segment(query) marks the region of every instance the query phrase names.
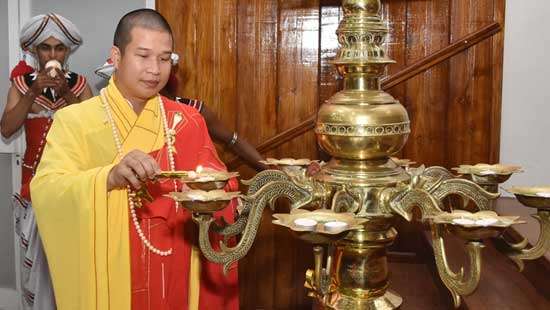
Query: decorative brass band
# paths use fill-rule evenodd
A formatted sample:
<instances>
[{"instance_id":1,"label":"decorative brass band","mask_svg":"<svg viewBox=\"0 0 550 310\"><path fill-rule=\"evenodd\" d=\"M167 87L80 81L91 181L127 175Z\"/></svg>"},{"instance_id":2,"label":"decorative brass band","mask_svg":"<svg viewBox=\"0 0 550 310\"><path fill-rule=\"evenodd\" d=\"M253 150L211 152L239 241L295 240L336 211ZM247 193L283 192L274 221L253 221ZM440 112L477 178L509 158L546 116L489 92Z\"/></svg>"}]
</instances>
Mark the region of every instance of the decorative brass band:
<instances>
[{"instance_id":1,"label":"decorative brass band","mask_svg":"<svg viewBox=\"0 0 550 310\"><path fill-rule=\"evenodd\" d=\"M353 63L356 64L358 59L361 60L368 59L370 63L394 63L396 62L390 59L382 58L385 55L382 49L375 46L370 46L365 49L361 50L350 48L342 48L337 54L337 59L331 62L337 64Z\"/></svg>"},{"instance_id":2,"label":"decorative brass band","mask_svg":"<svg viewBox=\"0 0 550 310\"><path fill-rule=\"evenodd\" d=\"M323 134L339 136L362 136L366 137L373 136L383 136L405 134L410 133L410 122L403 122L399 123L394 123L379 125L353 125L339 124L321 123L317 123L315 132L319 134Z\"/></svg>"}]
</instances>

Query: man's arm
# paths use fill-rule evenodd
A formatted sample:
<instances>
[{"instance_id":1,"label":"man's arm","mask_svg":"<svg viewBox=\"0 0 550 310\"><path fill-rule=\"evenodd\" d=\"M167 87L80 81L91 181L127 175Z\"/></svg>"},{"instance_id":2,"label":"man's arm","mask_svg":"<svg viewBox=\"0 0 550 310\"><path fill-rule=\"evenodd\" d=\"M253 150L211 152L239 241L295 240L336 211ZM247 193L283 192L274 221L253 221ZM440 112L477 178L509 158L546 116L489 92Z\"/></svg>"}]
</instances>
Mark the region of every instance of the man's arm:
<instances>
[{"instance_id":1,"label":"man's arm","mask_svg":"<svg viewBox=\"0 0 550 310\"><path fill-rule=\"evenodd\" d=\"M0 122L0 130L3 137L8 138L12 136L23 124L28 114L31 110L33 104L36 97L40 95L43 89L49 87L54 87L57 85L56 81L43 72L40 72L33 84L25 94L21 94L17 89L13 82L8 92L7 103Z\"/></svg>"},{"instance_id":2,"label":"man's arm","mask_svg":"<svg viewBox=\"0 0 550 310\"><path fill-rule=\"evenodd\" d=\"M89 85L87 83L84 89L78 98L82 101L89 99L93 97L93 94Z\"/></svg>"},{"instance_id":3,"label":"man's arm","mask_svg":"<svg viewBox=\"0 0 550 310\"><path fill-rule=\"evenodd\" d=\"M3 137L8 138L12 136L23 124L32 107L36 95L31 88L26 94L22 95L13 84L12 84L8 91L7 102L0 123L0 130Z\"/></svg>"},{"instance_id":4,"label":"man's arm","mask_svg":"<svg viewBox=\"0 0 550 310\"><path fill-rule=\"evenodd\" d=\"M71 90L64 91L66 92L63 95L63 97L67 103L68 105L81 102L90 98L93 96L90 88L87 84L78 98Z\"/></svg>"}]
</instances>

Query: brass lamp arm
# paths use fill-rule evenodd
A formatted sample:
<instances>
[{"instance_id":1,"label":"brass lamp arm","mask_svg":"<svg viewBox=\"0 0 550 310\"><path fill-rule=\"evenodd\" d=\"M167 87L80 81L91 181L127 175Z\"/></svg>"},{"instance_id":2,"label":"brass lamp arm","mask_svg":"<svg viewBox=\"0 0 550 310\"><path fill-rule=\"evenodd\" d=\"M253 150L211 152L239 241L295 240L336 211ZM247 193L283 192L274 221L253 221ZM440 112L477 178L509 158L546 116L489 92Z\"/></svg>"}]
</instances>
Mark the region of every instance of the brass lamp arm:
<instances>
[{"instance_id":1,"label":"brass lamp arm","mask_svg":"<svg viewBox=\"0 0 550 310\"><path fill-rule=\"evenodd\" d=\"M432 216L443 211L438 207L439 203L427 191L418 188L416 189L409 189L397 194L393 200L389 204L392 211L400 215L408 221L412 221L412 209L417 206L419 207L422 212L422 217L424 218Z\"/></svg>"},{"instance_id":2,"label":"brass lamp arm","mask_svg":"<svg viewBox=\"0 0 550 310\"><path fill-rule=\"evenodd\" d=\"M423 187L426 191L431 192L433 189L441 184L441 182L446 180L456 178L450 171L443 167L439 166L433 166L425 169L422 176L425 180Z\"/></svg>"},{"instance_id":3,"label":"brass lamp arm","mask_svg":"<svg viewBox=\"0 0 550 310\"><path fill-rule=\"evenodd\" d=\"M252 179L246 180L242 180L241 182L249 187L248 190L247 195L250 196L254 194L268 183L276 181L286 181L290 180L289 176L285 173L281 171L277 170L264 170L255 175Z\"/></svg>"},{"instance_id":4,"label":"brass lamp arm","mask_svg":"<svg viewBox=\"0 0 550 310\"><path fill-rule=\"evenodd\" d=\"M270 201L280 197L286 197L293 203L306 201L312 196L307 192L290 181L275 181L264 185L252 196L248 196L243 199L254 206L250 211L243 233L237 245L233 247L228 247L221 242L219 251L214 250L210 243L209 233L213 218L209 215L197 215L193 218L199 225L199 245L202 252L207 259L212 262L224 265L224 272L227 272L232 263L239 260L247 254L251 247L255 239L261 220L263 211Z\"/></svg>"},{"instance_id":5,"label":"brass lamp arm","mask_svg":"<svg viewBox=\"0 0 550 310\"><path fill-rule=\"evenodd\" d=\"M464 205L469 201L473 201L480 210L491 210L491 201L497 198L501 195L497 193L491 193L485 190L474 182L464 179L455 178L442 181L437 186L430 190L430 194L439 202L440 209L443 209L442 202L444 198L452 194L458 195L464 199Z\"/></svg>"},{"instance_id":6,"label":"brass lamp arm","mask_svg":"<svg viewBox=\"0 0 550 310\"><path fill-rule=\"evenodd\" d=\"M474 182L467 180L458 178L454 178L452 174L442 167L431 167L422 171L421 175L414 175L410 178L417 180L407 186L403 186L399 189L391 188L386 189L381 195L382 205L388 206L395 213L400 215L409 221L412 221L412 211L413 207L417 206L421 208L423 218L428 218L442 211L443 209L443 199L452 194L456 194L463 198L465 204L469 201L473 201L480 210L491 210L491 200L496 199L500 194L488 192Z\"/></svg>"},{"instance_id":7,"label":"brass lamp arm","mask_svg":"<svg viewBox=\"0 0 550 310\"><path fill-rule=\"evenodd\" d=\"M453 272L448 264L445 248L444 240L442 234L442 225L432 224L432 240L435 260L439 276L444 284L449 290L453 298L455 308L459 307L461 303L461 296L471 295L477 287L480 279L481 267L481 250L484 246L480 241L470 241L466 243L466 249L468 254L470 265L468 273L465 273L463 266L458 273Z\"/></svg>"},{"instance_id":8,"label":"brass lamp arm","mask_svg":"<svg viewBox=\"0 0 550 310\"><path fill-rule=\"evenodd\" d=\"M508 255L516 264L521 272L524 268L524 264L523 260L533 260L542 257L550 248L550 211L539 210L537 214L531 216L536 219L540 225L540 234L537 243L532 247L528 249L515 249L511 247Z\"/></svg>"},{"instance_id":9,"label":"brass lamp arm","mask_svg":"<svg viewBox=\"0 0 550 310\"><path fill-rule=\"evenodd\" d=\"M227 223L222 219L222 224L212 223L211 230L214 232L227 237L235 236L243 232L246 226L252 205L252 204L244 200L243 204L243 208L235 220L235 222L231 224ZM247 194L248 196L252 196L262 187L270 182L277 181L282 181L289 180L289 178L285 173L278 170L265 170L255 175L251 180L243 180L242 183L249 186Z\"/></svg>"},{"instance_id":10,"label":"brass lamp arm","mask_svg":"<svg viewBox=\"0 0 550 310\"><path fill-rule=\"evenodd\" d=\"M227 238L235 236L241 233L245 229L246 225L250 211L250 205L246 203L244 208L236 218L234 223L230 224L226 222L222 217L221 222L223 223L219 226L216 222L212 223L211 230L216 233L224 236Z\"/></svg>"}]
</instances>

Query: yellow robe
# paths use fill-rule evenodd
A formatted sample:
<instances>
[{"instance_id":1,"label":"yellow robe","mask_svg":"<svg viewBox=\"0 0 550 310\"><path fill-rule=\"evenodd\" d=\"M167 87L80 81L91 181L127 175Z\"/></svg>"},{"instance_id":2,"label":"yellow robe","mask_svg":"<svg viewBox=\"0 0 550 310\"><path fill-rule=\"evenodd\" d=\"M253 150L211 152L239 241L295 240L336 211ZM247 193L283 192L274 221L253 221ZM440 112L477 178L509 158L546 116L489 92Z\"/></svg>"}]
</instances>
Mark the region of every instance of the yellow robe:
<instances>
[{"instance_id":1,"label":"yellow robe","mask_svg":"<svg viewBox=\"0 0 550 310\"><path fill-rule=\"evenodd\" d=\"M94 97L77 105L69 106L56 113L53 124L47 138L47 144L36 174L31 183L31 195L37 218L38 225L50 266L58 309L117 309L130 309L131 296L128 206L126 190L114 190L108 193L106 187L109 171L118 161L112 130L99 97ZM164 135L159 110L159 101L157 97L150 99L138 117L111 80L107 89L112 112L122 139L124 154L136 148L147 153L161 148L164 142Z\"/></svg>"}]
</instances>

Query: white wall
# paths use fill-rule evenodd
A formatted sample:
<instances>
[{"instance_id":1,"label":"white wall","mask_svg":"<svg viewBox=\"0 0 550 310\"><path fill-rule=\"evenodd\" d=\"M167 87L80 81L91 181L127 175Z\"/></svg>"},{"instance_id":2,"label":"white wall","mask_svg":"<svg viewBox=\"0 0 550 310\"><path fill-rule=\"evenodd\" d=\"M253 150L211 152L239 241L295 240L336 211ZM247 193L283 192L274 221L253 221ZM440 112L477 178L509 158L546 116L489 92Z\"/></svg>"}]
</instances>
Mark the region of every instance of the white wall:
<instances>
[{"instance_id":1,"label":"white wall","mask_svg":"<svg viewBox=\"0 0 550 310\"><path fill-rule=\"evenodd\" d=\"M15 273L13 269L14 263L14 250L13 243L14 237L12 215L10 201L12 190L11 167L11 155L7 154L0 154L0 245L2 248L2 255L0 255L0 288L15 288ZM7 47L2 46L0 49L0 94L2 103L0 108L2 111L9 86L9 74L10 70L9 65L9 51ZM0 0L0 42L8 42L8 5L7 0Z\"/></svg>"},{"instance_id":2,"label":"white wall","mask_svg":"<svg viewBox=\"0 0 550 310\"><path fill-rule=\"evenodd\" d=\"M3 46L0 50L0 93L2 97L2 101L4 101L7 91L9 87L9 50ZM0 43L8 42L8 5L7 0L0 0Z\"/></svg>"},{"instance_id":3,"label":"white wall","mask_svg":"<svg viewBox=\"0 0 550 310\"><path fill-rule=\"evenodd\" d=\"M523 0L525 1L507 0L506 5L506 17L505 34L503 96L502 109L501 154L501 162L518 164L524 167L525 172L514 176L506 185L512 185L550 184L550 78L550 36L547 31L550 27L550 1Z\"/></svg>"},{"instance_id":4,"label":"white wall","mask_svg":"<svg viewBox=\"0 0 550 310\"><path fill-rule=\"evenodd\" d=\"M539 185L550 185L550 52L550 36L547 31L550 27L550 1L538 0L507 0L506 5L506 11L504 51L502 118L501 141L501 163L518 164L524 167L525 172L513 176L504 186L522 185L526 186ZM531 242L536 242L538 231L536 222L532 221L527 225L521 225L517 226L518 231L528 236ZM518 213L518 210L502 210L506 213ZM546 255L550 260L550 252Z\"/></svg>"}]
</instances>

